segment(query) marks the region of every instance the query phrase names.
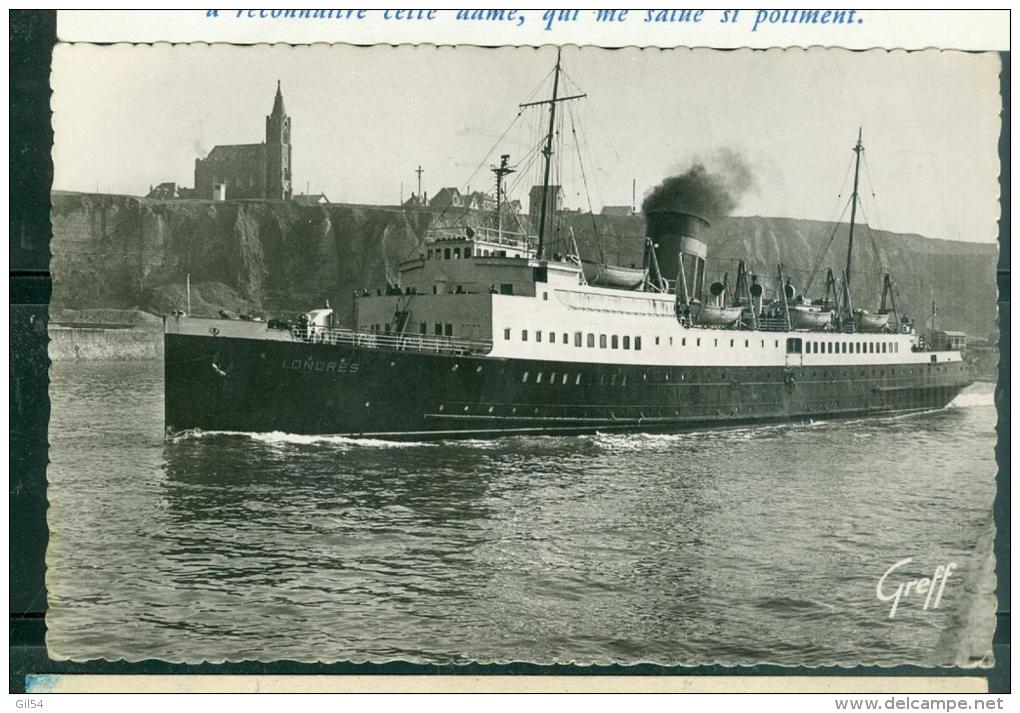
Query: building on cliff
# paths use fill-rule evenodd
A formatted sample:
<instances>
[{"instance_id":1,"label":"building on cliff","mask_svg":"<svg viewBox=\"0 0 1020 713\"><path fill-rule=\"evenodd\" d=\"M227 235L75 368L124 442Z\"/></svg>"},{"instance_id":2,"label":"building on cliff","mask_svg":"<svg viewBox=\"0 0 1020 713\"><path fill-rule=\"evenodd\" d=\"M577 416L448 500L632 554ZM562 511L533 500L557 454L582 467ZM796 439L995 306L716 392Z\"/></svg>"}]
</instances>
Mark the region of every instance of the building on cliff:
<instances>
[{"instance_id":1,"label":"building on cliff","mask_svg":"<svg viewBox=\"0 0 1020 713\"><path fill-rule=\"evenodd\" d=\"M196 159L194 197L204 199L290 199L292 195L291 150L291 120L286 112L281 88L278 82L272 113L265 118L266 138L262 144L216 145L205 158Z\"/></svg>"},{"instance_id":2,"label":"building on cliff","mask_svg":"<svg viewBox=\"0 0 1020 713\"><path fill-rule=\"evenodd\" d=\"M631 206L606 205L602 208L601 213L602 215L612 217L630 217L635 215L635 209Z\"/></svg>"},{"instance_id":3,"label":"building on cliff","mask_svg":"<svg viewBox=\"0 0 1020 713\"><path fill-rule=\"evenodd\" d=\"M547 215L552 215L563 211L564 201L565 194L561 185L548 185L547 211ZM530 189L529 196L529 215L535 225L537 231L537 222L541 213L541 209L543 197L543 186L539 185L535 185Z\"/></svg>"}]
</instances>

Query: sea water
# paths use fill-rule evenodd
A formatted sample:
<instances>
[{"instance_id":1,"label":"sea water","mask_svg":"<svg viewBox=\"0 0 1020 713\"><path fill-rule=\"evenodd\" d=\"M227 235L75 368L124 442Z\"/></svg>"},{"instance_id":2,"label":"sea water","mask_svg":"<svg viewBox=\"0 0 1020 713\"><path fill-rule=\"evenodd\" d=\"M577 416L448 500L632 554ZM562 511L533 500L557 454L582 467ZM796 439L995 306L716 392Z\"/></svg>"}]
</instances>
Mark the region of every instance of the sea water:
<instances>
[{"instance_id":1,"label":"sea water","mask_svg":"<svg viewBox=\"0 0 1020 713\"><path fill-rule=\"evenodd\" d=\"M976 663L990 650L995 584L990 564L995 486L993 385L976 383L945 409L910 416L737 428L671 435L602 435L408 443L282 434L204 434L163 442L161 362L56 363L51 371L48 586L48 645L54 658L198 661L245 660L467 662L730 664L774 663L791 665ZM890 619L890 603L875 588L891 566L910 558L885 580L886 593L953 563L936 608L917 595L904 597Z\"/></svg>"}]
</instances>

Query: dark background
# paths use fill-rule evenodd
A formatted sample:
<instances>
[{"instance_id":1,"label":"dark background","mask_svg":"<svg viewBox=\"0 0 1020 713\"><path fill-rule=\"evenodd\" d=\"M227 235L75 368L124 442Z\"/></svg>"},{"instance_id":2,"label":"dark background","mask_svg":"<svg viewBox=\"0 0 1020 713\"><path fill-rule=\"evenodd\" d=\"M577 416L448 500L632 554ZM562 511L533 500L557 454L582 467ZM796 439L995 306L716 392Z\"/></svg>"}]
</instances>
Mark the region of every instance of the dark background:
<instances>
[{"instance_id":1,"label":"dark background","mask_svg":"<svg viewBox=\"0 0 1020 713\"><path fill-rule=\"evenodd\" d=\"M45 648L45 591L47 426L49 417L46 319L50 297L50 191L53 170L50 155L52 140L49 77L52 48L56 42L56 11L9 10L10 74L10 430L9 524L10 534L9 691L24 692L26 674L68 673L201 674L397 674L654 675L987 676L991 692L1010 692L1010 564L1009 381L1010 149L1010 52L1001 53L1002 133L999 144L1001 161L998 287L1000 338L1000 373L995 397L999 415L997 430L998 493L995 504L998 593L997 630L994 638L995 668L988 670L860 667L855 669L760 666L746 668L634 666L539 666L530 664L445 666L390 664L303 664L294 662L182 665L153 661L134 663L98 661L83 663L50 661Z\"/></svg>"}]
</instances>

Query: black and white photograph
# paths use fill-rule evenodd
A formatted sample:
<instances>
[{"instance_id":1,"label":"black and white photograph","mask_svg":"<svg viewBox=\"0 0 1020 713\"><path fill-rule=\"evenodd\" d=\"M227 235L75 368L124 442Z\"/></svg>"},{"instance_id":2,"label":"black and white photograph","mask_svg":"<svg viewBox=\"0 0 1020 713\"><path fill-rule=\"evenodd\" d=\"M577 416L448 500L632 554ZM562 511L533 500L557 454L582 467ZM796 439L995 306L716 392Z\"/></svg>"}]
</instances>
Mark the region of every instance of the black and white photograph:
<instances>
[{"instance_id":1,"label":"black and white photograph","mask_svg":"<svg viewBox=\"0 0 1020 713\"><path fill-rule=\"evenodd\" d=\"M999 227L1000 54L935 50L752 49L355 45L95 44L58 44L52 62L53 157L46 646L52 660L186 663L257 661L449 664L900 666L988 668L995 625L996 383L1000 359L996 275Z\"/></svg>"}]
</instances>

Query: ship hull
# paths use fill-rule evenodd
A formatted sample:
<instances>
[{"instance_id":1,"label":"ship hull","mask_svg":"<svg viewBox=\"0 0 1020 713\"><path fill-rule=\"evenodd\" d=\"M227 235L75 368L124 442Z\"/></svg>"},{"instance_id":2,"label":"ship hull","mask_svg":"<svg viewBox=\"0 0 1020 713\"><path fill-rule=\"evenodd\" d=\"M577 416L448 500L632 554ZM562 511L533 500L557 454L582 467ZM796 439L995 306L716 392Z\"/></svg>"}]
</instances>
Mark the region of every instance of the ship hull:
<instances>
[{"instance_id":1,"label":"ship hull","mask_svg":"<svg viewBox=\"0 0 1020 713\"><path fill-rule=\"evenodd\" d=\"M856 367L681 367L580 363L392 350L356 346L167 333L165 337L165 425L167 436L191 430L339 435L401 439L483 437L520 433L578 434L602 431L669 432L752 423L846 417L934 409L947 405L971 380L964 362Z\"/></svg>"}]
</instances>

